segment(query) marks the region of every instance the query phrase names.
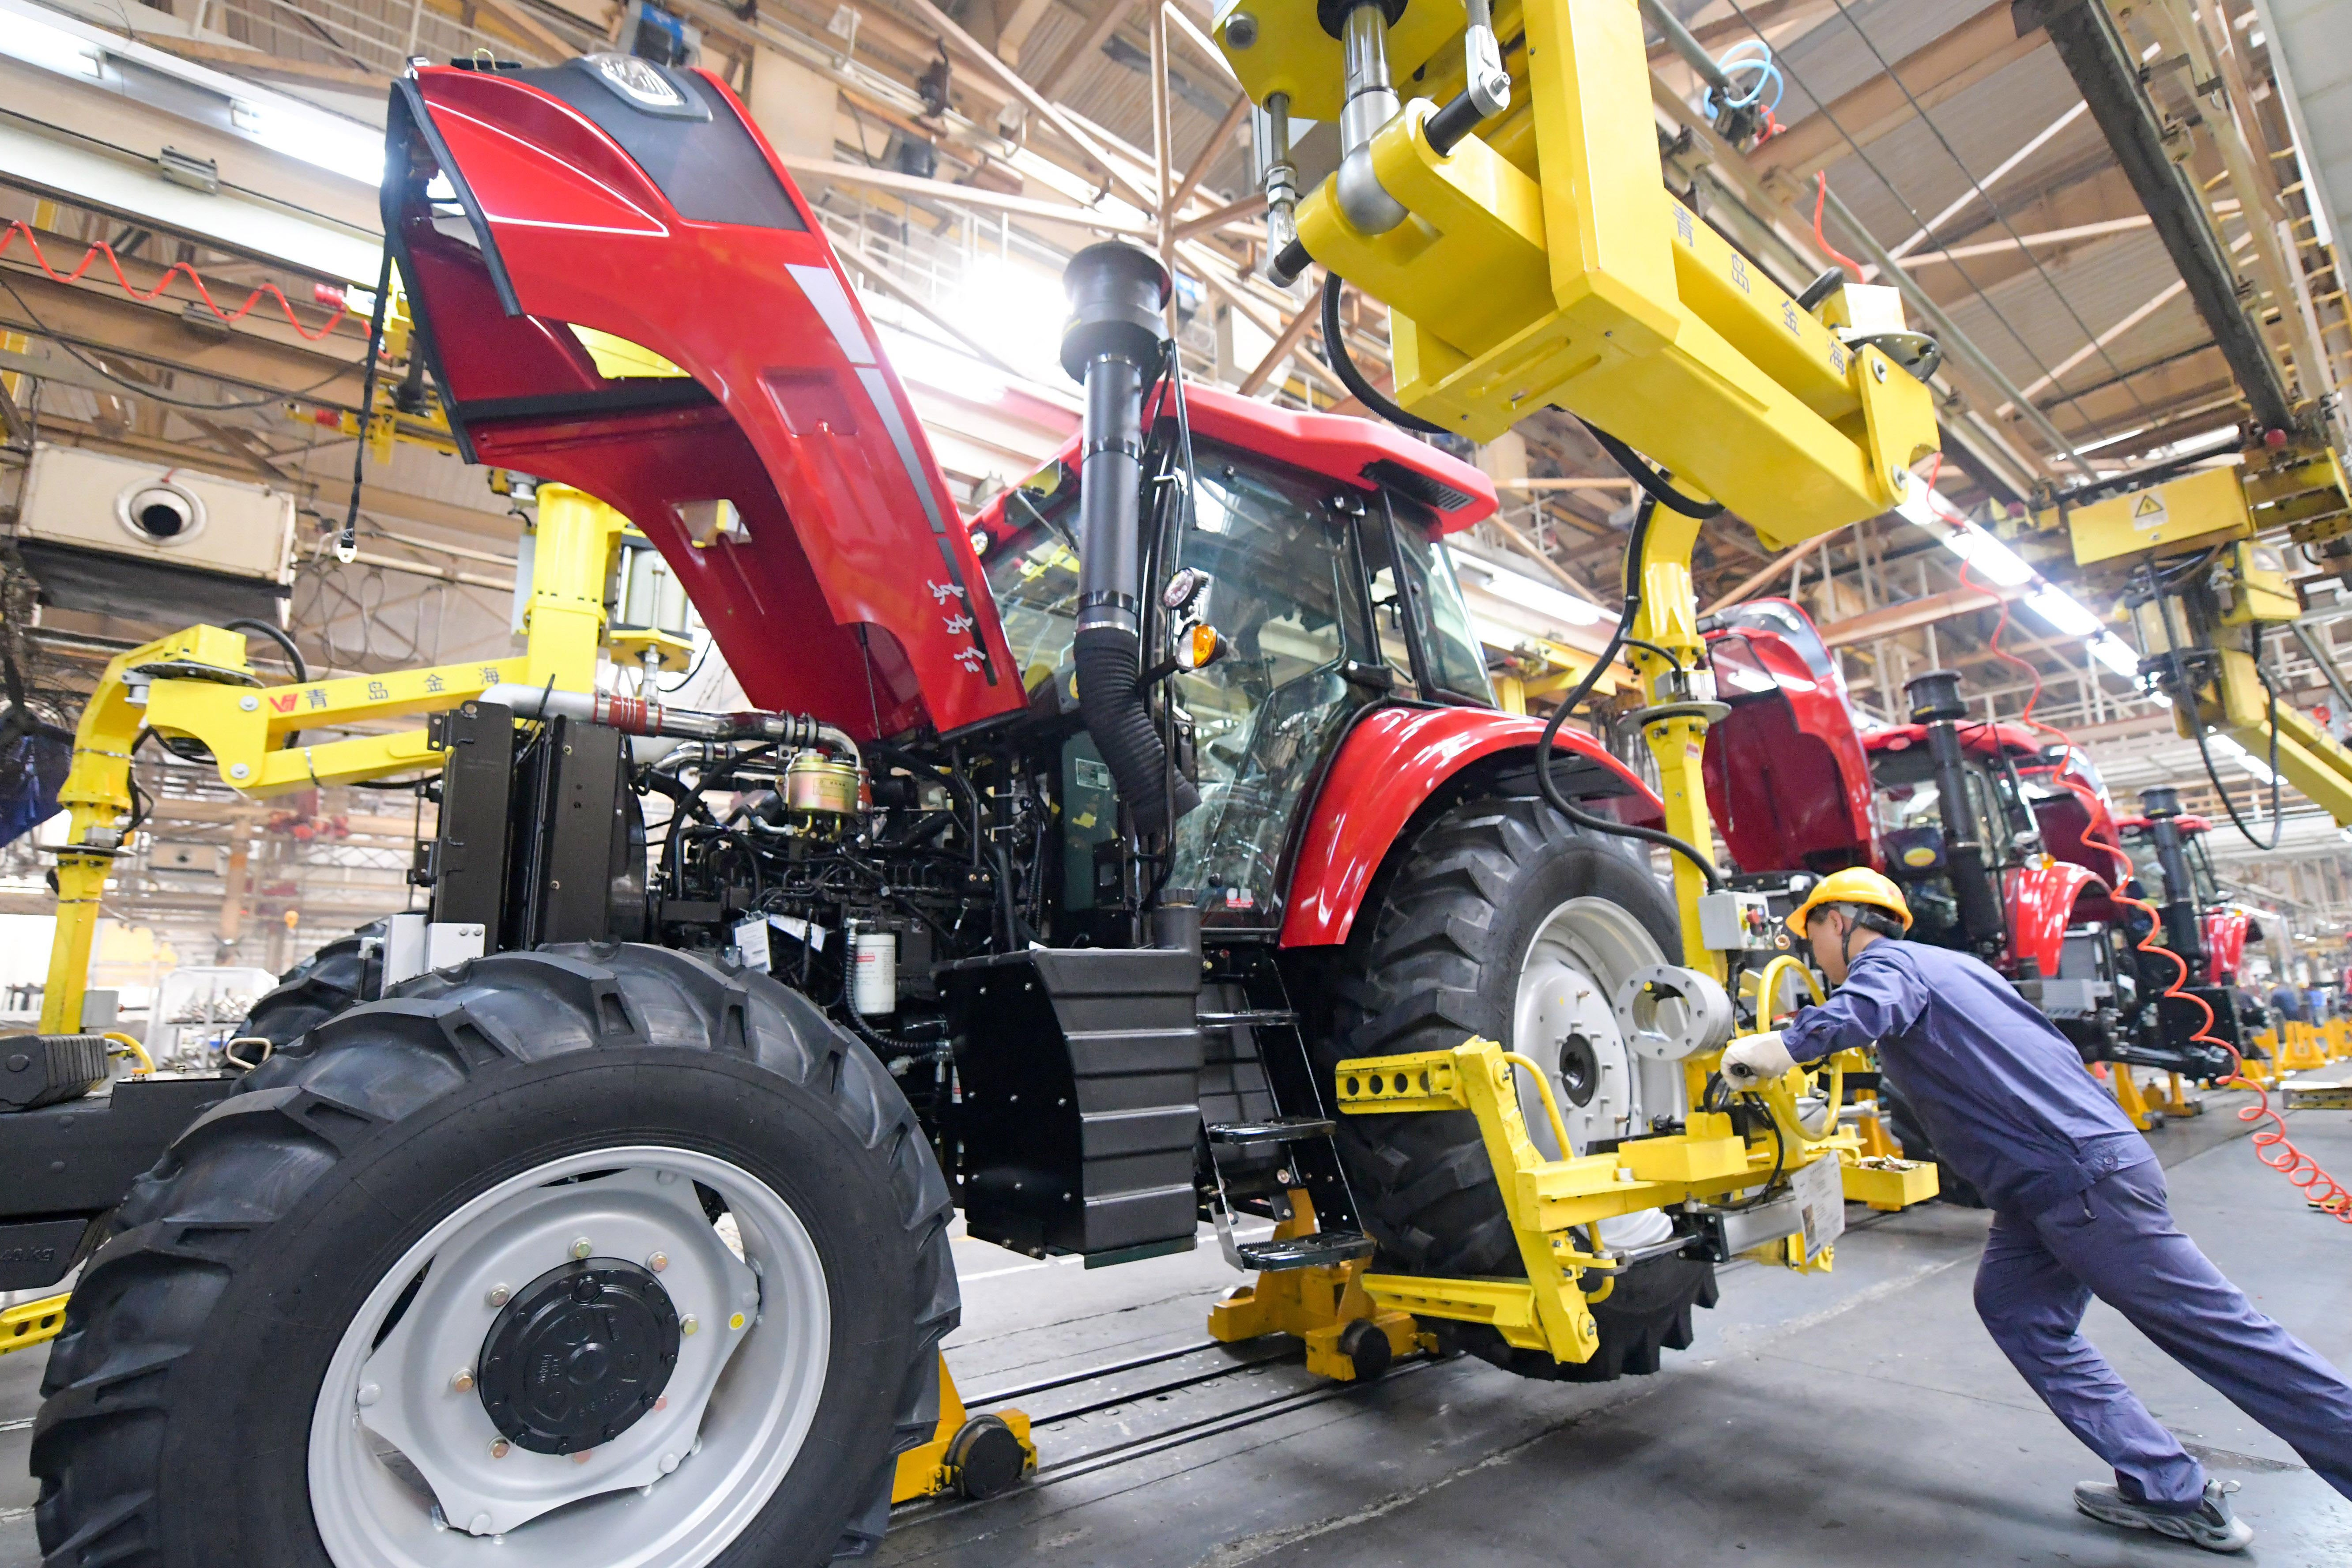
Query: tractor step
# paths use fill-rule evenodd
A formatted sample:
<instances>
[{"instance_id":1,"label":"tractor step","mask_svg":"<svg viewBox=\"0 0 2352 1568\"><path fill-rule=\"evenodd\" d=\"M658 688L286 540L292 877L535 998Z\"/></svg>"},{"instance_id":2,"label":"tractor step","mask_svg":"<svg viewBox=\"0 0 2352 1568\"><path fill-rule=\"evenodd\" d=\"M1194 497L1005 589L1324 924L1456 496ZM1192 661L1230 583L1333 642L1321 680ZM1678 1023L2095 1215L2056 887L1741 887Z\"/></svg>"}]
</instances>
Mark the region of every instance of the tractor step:
<instances>
[{"instance_id":1,"label":"tractor step","mask_svg":"<svg viewBox=\"0 0 2352 1568\"><path fill-rule=\"evenodd\" d=\"M1296 1011L1282 1009L1265 1009L1231 1012L1203 1012L1197 1015L1197 1024L1202 1028L1223 1028L1239 1026L1271 1027L1294 1026L1299 1022L1299 1016Z\"/></svg>"},{"instance_id":2,"label":"tractor step","mask_svg":"<svg viewBox=\"0 0 2352 1568\"><path fill-rule=\"evenodd\" d=\"M1236 1147L1247 1147L1282 1144L1317 1138L1328 1138L1336 1131L1336 1123L1328 1118L1297 1116L1258 1121L1209 1124L1204 1131L1213 1143Z\"/></svg>"},{"instance_id":3,"label":"tractor step","mask_svg":"<svg viewBox=\"0 0 2352 1568\"><path fill-rule=\"evenodd\" d=\"M1242 1244L1235 1248L1244 1268L1265 1273L1322 1267L1335 1267L1371 1256L1375 1247L1370 1238L1353 1230L1333 1229L1296 1237Z\"/></svg>"}]
</instances>

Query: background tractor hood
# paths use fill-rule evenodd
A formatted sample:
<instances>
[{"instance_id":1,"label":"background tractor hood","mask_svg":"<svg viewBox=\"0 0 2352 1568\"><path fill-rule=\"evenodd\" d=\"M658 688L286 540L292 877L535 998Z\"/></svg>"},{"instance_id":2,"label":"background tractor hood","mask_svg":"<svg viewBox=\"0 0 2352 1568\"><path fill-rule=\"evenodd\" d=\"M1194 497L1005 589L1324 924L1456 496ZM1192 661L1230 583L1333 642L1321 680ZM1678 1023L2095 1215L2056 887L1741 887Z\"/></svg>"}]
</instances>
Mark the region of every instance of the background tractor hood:
<instances>
[{"instance_id":1,"label":"background tractor hood","mask_svg":"<svg viewBox=\"0 0 2352 1568\"><path fill-rule=\"evenodd\" d=\"M426 355L465 457L575 486L624 512L658 545L685 584L751 701L806 712L863 736L928 721L949 732L1021 709L1024 695L961 519L911 405L822 231L732 93L705 72L676 72L622 56L526 70L420 69L392 90L383 216ZM688 519L710 520L715 501L730 502L740 526L697 543Z\"/></svg>"}]
</instances>

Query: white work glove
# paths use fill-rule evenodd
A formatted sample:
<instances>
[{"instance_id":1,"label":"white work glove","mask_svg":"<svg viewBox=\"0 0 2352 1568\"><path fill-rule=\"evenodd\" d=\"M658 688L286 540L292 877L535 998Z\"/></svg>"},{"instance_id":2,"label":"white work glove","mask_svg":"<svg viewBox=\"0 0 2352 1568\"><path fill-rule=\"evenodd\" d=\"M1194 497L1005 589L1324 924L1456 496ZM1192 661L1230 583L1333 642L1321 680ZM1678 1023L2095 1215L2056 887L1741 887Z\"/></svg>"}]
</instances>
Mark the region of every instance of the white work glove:
<instances>
[{"instance_id":1,"label":"white work glove","mask_svg":"<svg viewBox=\"0 0 2352 1568\"><path fill-rule=\"evenodd\" d=\"M1750 1089L1778 1079L1793 1069L1796 1064L1783 1044L1780 1032L1773 1031L1737 1037L1725 1050L1721 1059L1721 1074L1737 1089Z\"/></svg>"}]
</instances>

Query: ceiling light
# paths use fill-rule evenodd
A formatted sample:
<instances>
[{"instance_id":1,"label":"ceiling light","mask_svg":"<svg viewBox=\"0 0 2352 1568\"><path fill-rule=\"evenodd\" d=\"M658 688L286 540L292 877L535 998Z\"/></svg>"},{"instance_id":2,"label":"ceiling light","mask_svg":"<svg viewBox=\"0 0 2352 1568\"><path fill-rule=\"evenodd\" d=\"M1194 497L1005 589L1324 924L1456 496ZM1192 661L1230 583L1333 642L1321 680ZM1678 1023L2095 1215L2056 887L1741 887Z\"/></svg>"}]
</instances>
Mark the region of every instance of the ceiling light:
<instances>
[{"instance_id":1,"label":"ceiling light","mask_svg":"<svg viewBox=\"0 0 2352 1568\"><path fill-rule=\"evenodd\" d=\"M1 33L0 52L42 68L90 80L103 77L103 51L99 45L74 33L21 16L15 16L12 26Z\"/></svg>"},{"instance_id":2,"label":"ceiling light","mask_svg":"<svg viewBox=\"0 0 2352 1568\"><path fill-rule=\"evenodd\" d=\"M1558 619L1570 626L1585 626L1600 624L1605 617L1602 610L1554 586L1483 561L1465 561L1457 563L1486 576L1485 588L1497 597Z\"/></svg>"},{"instance_id":3,"label":"ceiling light","mask_svg":"<svg viewBox=\"0 0 2352 1568\"><path fill-rule=\"evenodd\" d=\"M2139 661L2133 648L2113 635L2104 633L2090 639L2089 649L2093 657L2111 670L2126 679L2137 680Z\"/></svg>"},{"instance_id":4,"label":"ceiling light","mask_svg":"<svg viewBox=\"0 0 2352 1568\"><path fill-rule=\"evenodd\" d=\"M2062 589L2053 585L2044 585L2027 596L2024 604L2053 630L2064 636L2090 638L2098 636L2102 629L2100 618Z\"/></svg>"}]
</instances>

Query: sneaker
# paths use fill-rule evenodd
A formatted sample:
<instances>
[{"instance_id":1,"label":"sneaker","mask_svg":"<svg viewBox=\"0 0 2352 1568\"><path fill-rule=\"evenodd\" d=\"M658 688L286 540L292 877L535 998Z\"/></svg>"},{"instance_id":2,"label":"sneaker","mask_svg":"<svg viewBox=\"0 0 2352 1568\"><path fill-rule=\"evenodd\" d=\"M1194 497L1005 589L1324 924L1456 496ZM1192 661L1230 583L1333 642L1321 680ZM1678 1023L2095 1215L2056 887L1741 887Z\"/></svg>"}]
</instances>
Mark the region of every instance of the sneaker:
<instances>
[{"instance_id":1,"label":"sneaker","mask_svg":"<svg viewBox=\"0 0 2352 1568\"><path fill-rule=\"evenodd\" d=\"M2243 1551L2253 1538L2252 1527L2234 1518L2226 1497L2239 1489L2239 1482L2207 1481L2201 1503L2190 1512L2168 1511L2153 1504L2127 1500L2114 1483L2087 1481L2075 1486L2074 1496L2077 1510L2094 1519L2126 1529L2147 1530L2185 1541L2208 1551L2229 1553Z\"/></svg>"}]
</instances>

